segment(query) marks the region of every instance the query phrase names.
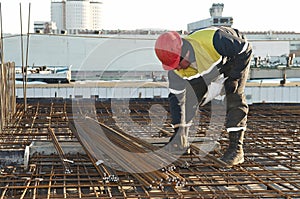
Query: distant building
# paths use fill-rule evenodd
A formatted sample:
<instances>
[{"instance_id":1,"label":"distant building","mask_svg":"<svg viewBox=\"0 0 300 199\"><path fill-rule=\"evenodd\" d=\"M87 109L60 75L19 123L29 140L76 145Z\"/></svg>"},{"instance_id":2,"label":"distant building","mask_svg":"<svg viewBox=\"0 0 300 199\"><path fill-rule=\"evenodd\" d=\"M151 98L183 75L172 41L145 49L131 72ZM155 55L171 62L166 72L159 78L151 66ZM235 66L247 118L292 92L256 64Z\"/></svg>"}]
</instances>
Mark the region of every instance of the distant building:
<instances>
[{"instance_id":1,"label":"distant building","mask_svg":"<svg viewBox=\"0 0 300 199\"><path fill-rule=\"evenodd\" d=\"M102 2L95 0L61 0L59 1L55 0L51 0L51 21L53 21L57 24L58 33L66 32L71 33L98 31L102 28L101 21L101 10Z\"/></svg>"},{"instance_id":2,"label":"distant building","mask_svg":"<svg viewBox=\"0 0 300 199\"><path fill-rule=\"evenodd\" d=\"M66 14L65 1L52 1L51 4L51 21L55 22L58 30L61 31L66 29Z\"/></svg>"},{"instance_id":3,"label":"distant building","mask_svg":"<svg viewBox=\"0 0 300 199\"><path fill-rule=\"evenodd\" d=\"M210 9L209 8L211 18L206 19L194 22L188 24L187 27L188 32L190 32L197 29L212 26L226 26L231 27L233 23L233 18L231 17L223 17L222 14L224 6L224 4L222 3L215 4L215 2Z\"/></svg>"},{"instance_id":4,"label":"distant building","mask_svg":"<svg viewBox=\"0 0 300 199\"><path fill-rule=\"evenodd\" d=\"M265 60L271 63L274 62L280 63L280 65L285 65L287 57L294 58L290 61L294 61L294 65L300 66L300 33L293 32L289 31L246 31L242 32L251 43L253 47L253 53L254 57L260 58L261 60Z\"/></svg>"},{"instance_id":5,"label":"distant building","mask_svg":"<svg viewBox=\"0 0 300 199\"><path fill-rule=\"evenodd\" d=\"M91 11L91 19L92 23L91 24L92 30L98 30L102 29L102 18L101 5L102 3L98 1L90 1Z\"/></svg>"},{"instance_id":6,"label":"distant building","mask_svg":"<svg viewBox=\"0 0 300 199\"><path fill-rule=\"evenodd\" d=\"M49 21L34 21L34 32L37 33L43 33L45 34L54 33L58 30L57 29L55 22Z\"/></svg>"}]
</instances>

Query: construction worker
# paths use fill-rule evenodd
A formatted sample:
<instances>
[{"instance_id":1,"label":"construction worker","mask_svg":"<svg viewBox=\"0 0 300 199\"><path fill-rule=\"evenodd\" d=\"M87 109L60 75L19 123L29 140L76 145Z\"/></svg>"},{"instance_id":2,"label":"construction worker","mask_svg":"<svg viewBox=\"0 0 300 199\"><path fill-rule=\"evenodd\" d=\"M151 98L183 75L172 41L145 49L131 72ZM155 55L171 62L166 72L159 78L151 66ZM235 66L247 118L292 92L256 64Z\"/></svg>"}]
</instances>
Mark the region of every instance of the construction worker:
<instances>
[{"instance_id":1,"label":"construction worker","mask_svg":"<svg viewBox=\"0 0 300 199\"><path fill-rule=\"evenodd\" d=\"M245 83L249 72L250 62L252 54L252 48L243 35L238 30L227 27L208 27L208 28L196 30L183 38L176 32L172 31L164 33L157 38L155 45L155 52L158 58L162 63L163 69L168 70L169 88L170 92L168 97L172 122L171 122L175 132L170 141L173 150L185 150L189 148L188 135L189 127L197 109L199 104L203 105L210 101L221 93L225 88L226 112L226 120L225 125L226 129L229 134L229 146L221 159L230 167L244 162L243 142L247 119L248 109L244 94Z\"/></svg>"}]
</instances>

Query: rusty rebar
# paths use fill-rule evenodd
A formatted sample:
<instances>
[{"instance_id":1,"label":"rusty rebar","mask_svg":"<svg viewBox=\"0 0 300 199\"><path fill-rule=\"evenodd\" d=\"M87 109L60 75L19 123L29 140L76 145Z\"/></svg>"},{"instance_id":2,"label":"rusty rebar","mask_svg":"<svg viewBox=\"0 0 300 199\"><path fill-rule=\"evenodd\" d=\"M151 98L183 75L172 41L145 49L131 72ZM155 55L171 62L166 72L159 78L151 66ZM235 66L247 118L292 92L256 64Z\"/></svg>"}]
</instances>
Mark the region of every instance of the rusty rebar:
<instances>
[{"instance_id":1,"label":"rusty rebar","mask_svg":"<svg viewBox=\"0 0 300 199\"><path fill-rule=\"evenodd\" d=\"M255 104L250 106L250 110L248 118L248 128L245 139L245 163L231 168L225 168L216 162L228 144L228 136L224 131L219 142L222 150L211 151L208 155L200 154L197 147L192 147L191 154L182 155L179 160L157 171L133 174L124 170L118 170L94 158L93 152L88 149L76 153L64 153L63 157L56 151L49 153L36 152L30 155L28 168L18 164L0 167L0 198L76 198L198 198L300 198L300 152L299 145L300 141L299 128L300 105L296 104L285 105L279 104ZM73 133L79 130L76 126L70 127L75 118L79 118L80 114L72 112L72 104L66 100L58 101L29 101L27 112L23 112L23 105L18 103L14 122L4 129L0 137L0 151L15 149L21 149L31 143L40 141L44 143L50 142L53 135L49 130L53 131L59 146L66 142L77 144L80 142ZM130 107L134 121L142 125L141 136L137 138L132 135L139 135L134 130L128 135L117 126L108 100L95 102L94 109L89 115L97 125L106 130L107 135L116 144L124 149L141 152L154 151L162 147L162 143L153 144L147 143L141 138L168 138L171 134L160 134L153 128L142 127L149 123L149 107L157 102L167 108L167 99L155 100L142 100L131 101ZM203 114L195 137L204 138L209 120L210 107L206 106L198 110ZM62 158L75 161L70 166L73 172L66 173L62 162ZM79 124L83 129L97 131L96 127ZM109 156L115 157L109 152L103 155L103 161L109 160ZM180 166L181 162L186 162L190 165L186 167ZM121 159L124 163L120 166L128 167L126 160ZM195 139L200 142L206 139ZM79 146L86 147L82 142Z\"/></svg>"}]
</instances>

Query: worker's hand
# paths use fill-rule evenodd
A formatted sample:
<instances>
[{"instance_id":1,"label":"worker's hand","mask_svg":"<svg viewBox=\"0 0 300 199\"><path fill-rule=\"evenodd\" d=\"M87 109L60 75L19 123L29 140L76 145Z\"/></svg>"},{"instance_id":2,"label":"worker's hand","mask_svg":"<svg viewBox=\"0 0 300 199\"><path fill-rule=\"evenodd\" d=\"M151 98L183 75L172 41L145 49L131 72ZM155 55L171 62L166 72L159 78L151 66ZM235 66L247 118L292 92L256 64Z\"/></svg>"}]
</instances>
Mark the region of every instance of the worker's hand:
<instances>
[{"instance_id":1,"label":"worker's hand","mask_svg":"<svg viewBox=\"0 0 300 199\"><path fill-rule=\"evenodd\" d=\"M228 94L229 93L235 93L237 90L238 84L238 80L236 79L228 78L225 82L224 84L226 93Z\"/></svg>"},{"instance_id":2,"label":"worker's hand","mask_svg":"<svg viewBox=\"0 0 300 199\"><path fill-rule=\"evenodd\" d=\"M172 146L173 150L183 150L182 152L189 147L188 137L189 131L189 126L187 123L186 125L174 128L174 133L170 139L169 142L170 146Z\"/></svg>"}]
</instances>

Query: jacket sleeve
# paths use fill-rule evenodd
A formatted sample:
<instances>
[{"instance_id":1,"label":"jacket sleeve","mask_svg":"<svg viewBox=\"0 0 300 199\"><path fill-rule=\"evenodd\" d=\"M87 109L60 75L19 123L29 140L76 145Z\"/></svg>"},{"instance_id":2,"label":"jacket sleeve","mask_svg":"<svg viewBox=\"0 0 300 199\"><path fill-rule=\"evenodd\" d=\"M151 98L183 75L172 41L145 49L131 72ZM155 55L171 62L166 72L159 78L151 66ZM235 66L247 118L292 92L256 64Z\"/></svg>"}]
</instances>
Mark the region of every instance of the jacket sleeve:
<instances>
[{"instance_id":1,"label":"jacket sleeve","mask_svg":"<svg viewBox=\"0 0 300 199\"><path fill-rule=\"evenodd\" d=\"M186 124L190 122L193 118L196 112L198 105L203 99L203 97L207 91L207 87L205 82L201 76L193 79L187 80L189 79L184 79L179 76L173 71L168 71L169 86L170 92L169 97L170 111L172 119L172 125L181 124Z\"/></svg>"},{"instance_id":2,"label":"jacket sleeve","mask_svg":"<svg viewBox=\"0 0 300 199\"><path fill-rule=\"evenodd\" d=\"M213 38L213 44L217 52L222 56L224 61L219 66L225 73L225 75L232 79L240 79L242 72L247 66L250 61L252 52L251 45L247 42L246 38L237 31L239 30L228 28L223 27L218 29L215 34Z\"/></svg>"}]
</instances>

